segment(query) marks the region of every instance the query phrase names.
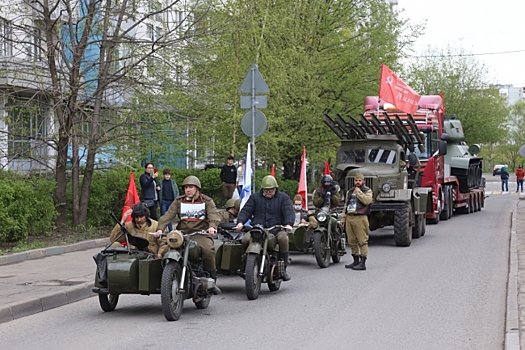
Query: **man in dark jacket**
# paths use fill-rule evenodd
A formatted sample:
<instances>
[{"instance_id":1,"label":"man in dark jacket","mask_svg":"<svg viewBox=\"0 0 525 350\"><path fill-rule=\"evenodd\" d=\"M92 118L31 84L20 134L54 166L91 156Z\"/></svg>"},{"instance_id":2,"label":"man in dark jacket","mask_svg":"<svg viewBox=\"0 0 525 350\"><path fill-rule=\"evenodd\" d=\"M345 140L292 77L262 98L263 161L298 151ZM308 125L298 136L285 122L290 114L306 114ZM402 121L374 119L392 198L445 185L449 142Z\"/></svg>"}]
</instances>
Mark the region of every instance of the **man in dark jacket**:
<instances>
[{"instance_id":1,"label":"man in dark jacket","mask_svg":"<svg viewBox=\"0 0 525 350\"><path fill-rule=\"evenodd\" d=\"M154 220L158 220L157 209L158 196L157 195L157 185L155 179L158 175L158 170L156 173L154 170L154 164L149 162L145 166L145 171L140 177L141 192L142 202L144 202L150 211L150 218Z\"/></svg>"},{"instance_id":2,"label":"man in dark jacket","mask_svg":"<svg viewBox=\"0 0 525 350\"><path fill-rule=\"evenodd\" d=\"M227 163L222 168L220 174L220 178L222 182L223 194L226 200L232 199L235 188L237 184L237 168L233 165L234 157L230 155L227 159Z\"/></svg>"},{"instance_id":3,"label":"man in dark jacket","mask_svg":"<svg viewBox=\"0 0 525 350\"><path fill-rule=\"evenodd\" d=\"M278 191L278 185L276 180L273 176L269 175L263 178L261 191L256 193L252 194L241 210L237 218L237 223L236 230L240 231L246 222L251 219L251 225L261 225L264 227L270 227L276 225L286 225L285 231L290 232L294 223L295 215L293 207L289 197L284 193ZM279 259L285 261L285 269L282 276L284 281L289 281L291 277L286 270L286 266L288 262L289 248L288 236L284 230L275 229L270 232L275 235L279 245ZM243 245L248 246L251 237L250 233L247 233L242 240Z\"/></svg>"},{"instance_id":4,"label":"man in dark jacket","mask_svg":"<svg viewBox=\"0 0 525 350\"><path fill-rule=\"evenodd\" d=\"M501 168L500 178L501 176L501 189L502 193L504 191L508 192L508 185L509 175L508 168L505 166Z\"/></svg>"}]
</instances>

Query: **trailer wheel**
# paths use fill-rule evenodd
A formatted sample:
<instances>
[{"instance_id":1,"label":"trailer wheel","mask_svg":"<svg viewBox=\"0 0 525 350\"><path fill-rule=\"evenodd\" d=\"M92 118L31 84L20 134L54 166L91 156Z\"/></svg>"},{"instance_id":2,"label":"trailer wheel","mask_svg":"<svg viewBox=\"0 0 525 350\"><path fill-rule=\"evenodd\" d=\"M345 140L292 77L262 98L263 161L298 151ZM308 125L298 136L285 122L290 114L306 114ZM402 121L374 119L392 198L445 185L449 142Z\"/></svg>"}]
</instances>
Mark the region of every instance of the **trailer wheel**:
<instances>
[{"instance_id":1,"label":"trailer wheel","mask_svg":"<svg viewBox=\"0 0 525 350\"><path fill-rule=\"evenodd\" d=\"M425 221L426 221L424 215L425 214L419 214L415 216L414 225L412 228L412 238L417 239L424 235L423 229Z\"/></svg>"},{"instance_id":2,"label":"trailer wheel","mask_svg":"<svg viewBox=\"0 0 525 350\"><path fill-rule=\"evenodd\" d=\"M469 213L473 213L474 211L474 204L473 195L471 194L470 193L468 201L469 203Z\"/></svg>"},{"instance_id":3,"label":"trailer wheel","mask_svg":"<svg viewBox=\"0 0 525 350\"><path fill-rule=\"evenodd\" d=\"M394 238L396 246L401 246L403 247L410 246L412 239L412 231L410 228L410 220L411 206L409 202L403 209L396 210L394 213Z\"/></svg>"},{"instance_id":4,"label":"trailer wheel","mask_svg":"<svg viewBox=\"0 0 525 350\"><path fill-rule=\"evenodd\" d=\"M450 189L448 186L444 186L443 191L443 209L440 214L440 219L444 221L448 220L450 218L450 214L451 196Z\"/></svg>"}]
</instances>

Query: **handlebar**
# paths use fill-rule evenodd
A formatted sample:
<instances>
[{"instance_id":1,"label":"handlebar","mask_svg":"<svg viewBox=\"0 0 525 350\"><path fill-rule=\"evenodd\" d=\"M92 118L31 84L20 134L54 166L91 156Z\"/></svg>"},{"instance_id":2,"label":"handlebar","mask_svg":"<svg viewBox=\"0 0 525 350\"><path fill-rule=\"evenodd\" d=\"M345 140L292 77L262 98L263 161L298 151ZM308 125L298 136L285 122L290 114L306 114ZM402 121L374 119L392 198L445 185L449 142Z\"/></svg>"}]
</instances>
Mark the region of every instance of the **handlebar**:
<instances>
[{"instance_id":1,"label":"handlebar","mask_svg":"<svg viewBox=\"0 0 525 350\"><path fill-rule=\"evenodd\" d=\"M255 226L248 225L244 225L242 231L244 232L248 232L254 228L258 228L263 230L266 231L270 231L276 228L280 228L285 229L286 227L286 225L274 225L270 227L267 228L262 226L263 225L253 225Z\"/></svg>"}]
</instances>

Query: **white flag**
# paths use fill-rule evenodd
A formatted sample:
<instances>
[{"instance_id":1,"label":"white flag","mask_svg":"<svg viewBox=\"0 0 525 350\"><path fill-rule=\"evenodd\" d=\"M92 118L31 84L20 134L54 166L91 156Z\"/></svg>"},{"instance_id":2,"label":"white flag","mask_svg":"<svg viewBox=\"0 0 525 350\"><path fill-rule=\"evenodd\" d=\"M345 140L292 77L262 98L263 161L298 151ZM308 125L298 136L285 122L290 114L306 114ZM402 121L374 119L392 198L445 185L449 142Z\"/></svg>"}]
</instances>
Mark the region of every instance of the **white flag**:
<instances>
[{"instance_id":1,"label":"white flag","mask_svg":"<svg viewBox=\"0 0 525 350\"><path fill-rule=\"evenodd\" d=\"M241 201L240 206L241 210L249 198L251 194L252 190L252 173L251 156L251 152L250 143L248 143L247 151L245 161L243 181L243 187L240 195Z\"/></svg>"}]
</instances>

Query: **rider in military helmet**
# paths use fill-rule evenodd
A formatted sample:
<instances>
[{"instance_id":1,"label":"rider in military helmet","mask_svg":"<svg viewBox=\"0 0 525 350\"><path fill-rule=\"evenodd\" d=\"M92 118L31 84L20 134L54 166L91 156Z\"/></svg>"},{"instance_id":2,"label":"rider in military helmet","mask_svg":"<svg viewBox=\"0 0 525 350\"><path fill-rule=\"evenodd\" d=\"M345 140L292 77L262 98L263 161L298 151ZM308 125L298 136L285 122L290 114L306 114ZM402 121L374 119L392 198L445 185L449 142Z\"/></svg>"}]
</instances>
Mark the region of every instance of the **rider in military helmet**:
<instances>
[{"instance_id":1,"label":"rider in military helmet","mask_svg":"<svg viewBox=\"0 0 525 350\"><path fill-rule=\"evenodd\" d=\"M124 225L131 235L145 238L149 243L147 250L151 253L158 254L159 245L156 238L152 236L149 232L156 232L158 224L156 220L150 219L150 209L143 203L141 202L136 204L130 209L126 210L123 215L121 220L121 224ZM122 247L126 241L126 237L122 233L121 226L117 224L111 232L110 237L111 243L112 241L111 247ZM129 216L133 217L131 221L127 223ZM136 249L136 246L130 246L131 249Z\"/></svg>"},{"instance_id":2,"label":"rider in military helmet","mask_svg":"<svg viewBox=\"0 0 525 350\"><path fill-rule=\"evenodd\" d=\"M195 176L188 176L183 181L182 186L184 194L176 198L167 211L159 220L158 229L155 236L159 237L171 221L177 220L176 229L182 231L186 234L190 234L194 232L204 230L208 232L208 235L196 235L191 238L201 246L204 269L209 272L211 278L216 279L215 251L214 242L212 238L217 232L217 227L220 219L213 199L201 193L201 181ZM162 237L160 252L163 255L168 249L166 237ZM220 294L221 292L217 285L209 290L214 294Z\"/></svg>"},{"instance_id":3,"label":"rider in military helmet","mask_svg":"<svg viewBox=\"0 0 525 350\"><path fill-rule=\"evenodd\" d=\"M225 203L224 210L220 211L219 214L222 223L232 223L237 218L240 208L240 199L235 199L231 198Z\"/></svg>"},{"instance_id":4,"label":"rider in military helmet","mask_svg":"<svg viewBox=\"0 0 525 350\"><path fill-rule=\"evenodd\" d=\"M262 190L251 195L237 217L237 224L236 228L239 232L245 223L250 219L252 225L261 225L265 227L270 227L276 225L282 225L286 226L285 230L290 232L294 223L295 215L293 207L290 199L286 194L279 191L276 179L269 174L262 179ZM284 230L275 229L270 232L276 236L279 247L279 259L285 261L285 270L283 273L283 280L287 281L292 278L286 270L289 258L289 247L288 236ZM248 246L251 237L248 232L242 239L243 245Z\"/></svg>"},{"instance_id":5,"label":"rider in military helmet","mask_svg":"<svg viewBox=\"0 0 525 350\"><path fill-rule=\"evenodd\" d=\"M320 208L327 205L331 208L339 206L341 202L340 190L340 186L334 181L331 175L324 175L321 180L321 184L315 191L313 197L313 203L315 207ZM330 193L330 204L326 203L328 196Z\"/></svg>"}]
</instances>

